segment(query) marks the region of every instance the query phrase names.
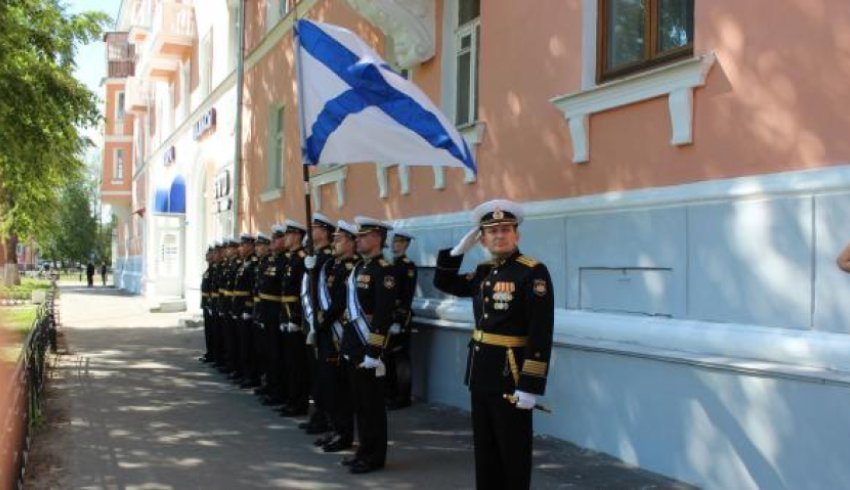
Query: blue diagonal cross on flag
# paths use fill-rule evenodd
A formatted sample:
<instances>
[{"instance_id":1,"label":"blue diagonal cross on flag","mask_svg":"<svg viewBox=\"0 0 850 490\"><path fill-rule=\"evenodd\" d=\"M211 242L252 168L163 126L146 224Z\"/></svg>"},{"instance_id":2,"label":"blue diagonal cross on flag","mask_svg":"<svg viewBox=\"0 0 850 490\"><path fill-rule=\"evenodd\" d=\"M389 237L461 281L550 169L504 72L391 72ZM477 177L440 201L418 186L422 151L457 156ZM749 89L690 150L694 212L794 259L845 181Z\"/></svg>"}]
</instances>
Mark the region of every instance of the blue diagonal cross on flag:
<instances>
[{"instance_id":1,"label":"blue diagonal cross on flag","mask_svg":"<svg viewBox=\"0 0 850 490\"><path fill-rule=\"evenodd\" d=\"M302 112L302 147L305 164L337 164L367 162L387 162L410 165L456 166L476 170L469 148L455 128L415 84L396 73L357 35L341 27L301 19L297 23L299 78L299 100Z\"/></svg>"}]
</instances>

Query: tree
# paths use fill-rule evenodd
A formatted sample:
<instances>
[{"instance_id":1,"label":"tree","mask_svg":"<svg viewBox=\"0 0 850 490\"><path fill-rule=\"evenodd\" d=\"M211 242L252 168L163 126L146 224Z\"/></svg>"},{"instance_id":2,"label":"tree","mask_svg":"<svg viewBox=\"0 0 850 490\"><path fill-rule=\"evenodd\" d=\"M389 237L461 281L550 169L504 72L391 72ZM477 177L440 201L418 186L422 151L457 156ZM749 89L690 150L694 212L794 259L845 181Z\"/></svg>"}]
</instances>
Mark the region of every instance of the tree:
<instances>
[{"instance_id":1,"label":"tree","mask_svg":"<svg viewBox=\"0 0 850 490\"><path fill-rule=\"evenodd\" d=\"M5 266L5 283L18 283L14 244L21 238L44 239L54 218L62 189L65 185L81 179L83 166L81 151L91 143L81 137L80 129L97 124L100 118L95 95L73 76L76 46L98 38L109 18L104 14L90 12L74 15L68 14L58 0L5 0L0 3L0 241L5 245L6 255L0 257L0 266Z\"/></svg>"}]
</instances>

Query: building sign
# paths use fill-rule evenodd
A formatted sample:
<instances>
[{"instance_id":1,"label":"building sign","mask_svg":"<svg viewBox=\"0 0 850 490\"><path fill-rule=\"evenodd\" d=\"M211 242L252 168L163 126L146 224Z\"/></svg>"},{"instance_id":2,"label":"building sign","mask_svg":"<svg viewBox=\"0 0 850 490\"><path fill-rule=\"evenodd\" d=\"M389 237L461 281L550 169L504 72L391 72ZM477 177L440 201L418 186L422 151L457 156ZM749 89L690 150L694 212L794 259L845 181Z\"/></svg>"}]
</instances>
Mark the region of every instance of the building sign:
<instances>
[{"instance_id":1,"label":"building sign","mask_svg":"<svg viewBox=\"0 0 850 490\"><path fill-rule=\"evenodd\" d=\"M211 108L206 112L204 113L198 121L194 124L193 131L193 138L196 140L200 140L209 133L214 132L216 127L216 112L215 108Z\"/></svg>"},{"instance_id":2,"label":"building sign","mask_svg":"<svg viewBox=\"0 0 850 490\"><path fill-rule=\"evenodd\" d=\"M172 145L172 146L168 148L165 152L163 157L164 163L167 166L174 164L176 160L176 147Z\"/></svg>"}]
</instances>

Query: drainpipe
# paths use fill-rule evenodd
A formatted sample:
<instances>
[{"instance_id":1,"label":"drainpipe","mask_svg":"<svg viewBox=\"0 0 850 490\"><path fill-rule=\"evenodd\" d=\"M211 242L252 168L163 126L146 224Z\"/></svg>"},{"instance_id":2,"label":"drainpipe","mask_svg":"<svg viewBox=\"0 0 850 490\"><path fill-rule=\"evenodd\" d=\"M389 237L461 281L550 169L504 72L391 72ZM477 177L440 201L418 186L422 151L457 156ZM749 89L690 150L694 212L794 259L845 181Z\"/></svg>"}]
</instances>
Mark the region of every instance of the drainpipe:
<instances>
[{"instance_id":1,"label":"drainpipe","mask_svg":"<svg viewBox=\"0 0 850 490\"><path fill-rule=\"evenodd\" d=\"M245 19L245 0L239 0L237 17L238 21L238 36L237 55L236 78L236 114L234 131L235 133L235 149L233 175L233 215L231 231L231 236L237 237L240 199L241 171L242 156L241 148L243 101L244 57Z\"/></svg>"}]
</instances>

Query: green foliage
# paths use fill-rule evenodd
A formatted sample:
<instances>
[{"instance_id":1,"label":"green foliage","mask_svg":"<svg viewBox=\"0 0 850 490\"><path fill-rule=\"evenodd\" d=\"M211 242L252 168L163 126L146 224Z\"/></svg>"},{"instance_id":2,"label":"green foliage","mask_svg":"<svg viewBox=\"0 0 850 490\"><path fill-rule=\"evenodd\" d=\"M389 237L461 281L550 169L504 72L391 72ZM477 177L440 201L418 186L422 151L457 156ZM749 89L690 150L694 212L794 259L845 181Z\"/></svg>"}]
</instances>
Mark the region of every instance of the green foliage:
<instances>
[{"instance_id":1,"label":"green foliage","mask_svg":"<svg viewBox=\"0 0 850 490\"><path fill-rule=\"evenodd\" d=\"M73 76L76 45L98 39L109 18L101 13L68 14L59 0L0 0L0 239L15 234L22 238L36 237L39 241L50 227L63 187L82 178L83 163L80 152L91 143L83 139L79 130L99 122L97 97Z\"/></svg>"},{"instance_id":2,"label":"green foliage","mask_svg":"<svg viewBox=\"0 0 850 490\"><path fill-rule=\"evenodd\" d=\"M37 315L37 306L27 306L25 307L20 307L4 308L0 313L0 323L4 329L13 332L23 339L32 327L34 321Z\"/></svg>"},{"instance_id":3,"label":"green foliage","mask_svg":"<svg viewBox=\"0 0 850 490\"><path fill-rule=\"evenodd\" d=\"M91 254L97 252L99 233L97 220L94 214L94 202L93 183L79 182L72 182L63 189L60 197L58 211L51 216L49 232L43 234L42 248L45 257L54 260L87 262Z\"/></svg>"}]
</instances>

